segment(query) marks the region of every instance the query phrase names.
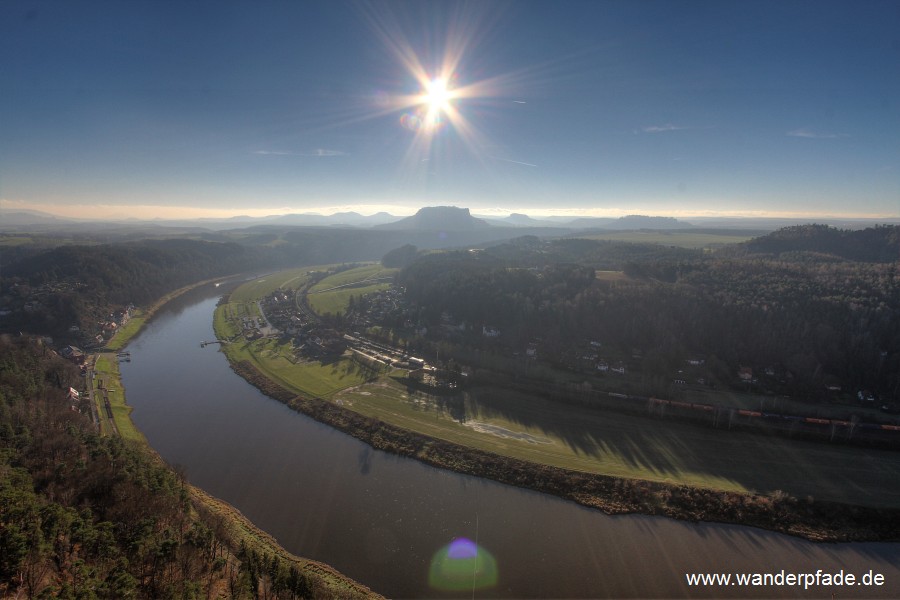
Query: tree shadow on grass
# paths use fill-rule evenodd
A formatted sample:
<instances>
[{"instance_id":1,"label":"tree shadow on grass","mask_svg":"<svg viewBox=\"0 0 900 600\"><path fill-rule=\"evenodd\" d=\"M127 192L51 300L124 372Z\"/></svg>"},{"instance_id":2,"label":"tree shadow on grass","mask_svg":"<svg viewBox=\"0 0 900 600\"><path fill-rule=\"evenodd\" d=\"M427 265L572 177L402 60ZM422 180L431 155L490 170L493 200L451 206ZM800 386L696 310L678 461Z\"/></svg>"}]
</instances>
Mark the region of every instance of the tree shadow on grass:
<instances>
[{"instance_id":1,"label":"tree shadow on grass","mask_svg":"<svg viewBox=\"0 0 900 600\"><path fill-rule=\"evenodd\" d=\"M494 419L507 421L517 427L539 431L566 444L575 455L623 465L634 471L634 476L679 482L687 475L715 486L729 484L763 493L783 490L793 495L862 503L900 504L900 453L832 445L714 428L710 426L617 412L551 401L545 398L504 389L476 388L468 393L464 418L474 420ZM883 468L879 476L858 466L871 454ZM455 400L448 398L445 406L451 414L457 414Z\"/></svg>"},{"instance_id":2,"label":"tree shadow on grass","mask_svg":"<svg viewBox=\"0 0 900 600\"><path fill-rule=\"evenodd\" d=\"M340 355L326 355L318 358L318 362L323 366L327 366L334 365L340 362L342 358Z\"/></svg>"},{"instance_id":3,"label":"tree shadow on grass","mask_svg":"<svg viewBox=\"0 0 900 600\"><path fill-rule=\"evenodd\" d=\"M481 387L462 392L435 394L433 389L403 377L391 376L392 380L417 402L426 401L428 405L458 422L485 421L514 431L537 432L568 447L575 457L597 461L597 472L630 472L632 477L682 483L688 478L694 485L748 490L766 494L781 490L797 497L882 506L900 507L900 453L804 441L721 428L641 414L631 414L550 400L538 394L530 394L497 388ZM873 461L880 465L877 471L860 467Z\"/></svg>"},{"instance_id":4,"label":"tree shadow on grass","mask_svg":"<svg viewBox=\"0 0 900 600\"><path fill-rule=\"evenodd\" d=\"M387 378L403 388L410 399L424 401L439 413L449 415L455 422L464 423L468 420L468 414L466 410L464 394L457 390L435 388L403 376L392 375Z\"/></svg>"}]
</instances>

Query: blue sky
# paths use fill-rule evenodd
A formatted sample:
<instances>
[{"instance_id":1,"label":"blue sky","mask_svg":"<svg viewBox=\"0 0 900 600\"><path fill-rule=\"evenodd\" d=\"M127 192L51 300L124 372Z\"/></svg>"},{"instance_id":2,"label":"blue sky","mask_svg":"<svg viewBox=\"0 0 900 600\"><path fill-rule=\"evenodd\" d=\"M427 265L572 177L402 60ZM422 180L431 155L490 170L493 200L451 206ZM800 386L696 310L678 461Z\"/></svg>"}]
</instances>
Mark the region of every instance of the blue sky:
<instances>
[{"instance_id":1,"label":"blue sky","mask_svg":"<svg viewBox=\"0 0 900 600\"><path fill-rule=\"evenodd\" d=\"M0 6L0 206L95 217L169 217L351 210L408 214L423 205L453 204L481 213L719 215L900 216L900 2L562 1L548 2L470 3L426 2L3 2ZM440 125L431 128L423 84L445 77L451 98L434 112Z\"/></svg>"}]
</instances>

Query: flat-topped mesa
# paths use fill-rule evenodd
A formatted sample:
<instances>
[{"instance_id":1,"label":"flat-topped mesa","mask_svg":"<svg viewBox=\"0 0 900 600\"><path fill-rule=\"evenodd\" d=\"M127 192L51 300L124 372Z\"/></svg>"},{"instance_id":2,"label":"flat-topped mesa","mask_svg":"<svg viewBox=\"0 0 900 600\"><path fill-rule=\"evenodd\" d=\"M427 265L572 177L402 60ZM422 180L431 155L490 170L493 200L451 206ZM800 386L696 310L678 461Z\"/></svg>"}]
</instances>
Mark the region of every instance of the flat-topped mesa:
<instances>
[{"instance_id":1,"label":"flat-topped mesa","mask_svg":"<svg viewBox=\"0 0 900 600\"><path fill-rule=\"evenodd\" d=\"M436 207L423 207L414 215L392 223L376 226L380 229L390 229L395 230L408 229L442 231L460 231L489 228L490 224L483 220L471 216L469 209L452 206L438 206Z\"/></svg>"}]
</instances>

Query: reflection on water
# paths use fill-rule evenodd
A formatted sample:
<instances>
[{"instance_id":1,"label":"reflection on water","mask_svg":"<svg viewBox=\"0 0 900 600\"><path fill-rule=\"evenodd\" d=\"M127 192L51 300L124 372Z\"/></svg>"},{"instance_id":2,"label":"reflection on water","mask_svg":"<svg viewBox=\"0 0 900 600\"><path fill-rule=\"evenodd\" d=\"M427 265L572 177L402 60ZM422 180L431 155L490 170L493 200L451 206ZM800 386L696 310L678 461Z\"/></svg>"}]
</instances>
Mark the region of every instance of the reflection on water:
<instances>
[{"instance_id":1,"label":"reflection on water","mask_svg":"<svg viewBox=\"0 0 900 600\"><path fill-rule=\"evenodd\" d=\"M192 482L231 503L293 553L323 561L391 597L472 597L472 589L447 591L429 580L435 557L462 538L489 551L495 561L496 579L474 593L479 597L831 597L900 597L900 544L819 545L755 529L732 526L693 524L646 516L611 517L548 496L428 467L415 461L386 454L309 419L264 396L231 372L217 345L201 349L198 341L212 339L212 312L222 288L210 286L190 292L163 308L129 348L133 361L122 365L123 377L136 424L166 461L183 466ZM828 589L820 588L688 588L685 572L777 572L783 569L796 572L822 570L864 573L871 569L885 575L886 584L879 588Z\"/></svg>"}]
</instances>

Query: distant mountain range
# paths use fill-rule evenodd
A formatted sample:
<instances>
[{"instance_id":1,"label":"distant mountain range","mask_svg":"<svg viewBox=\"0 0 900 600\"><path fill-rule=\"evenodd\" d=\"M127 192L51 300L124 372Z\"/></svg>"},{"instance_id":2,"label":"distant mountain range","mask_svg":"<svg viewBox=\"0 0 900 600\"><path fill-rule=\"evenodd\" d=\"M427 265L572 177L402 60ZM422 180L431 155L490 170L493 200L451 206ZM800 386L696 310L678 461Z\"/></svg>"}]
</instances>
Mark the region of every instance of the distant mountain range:
<instances>
[{"instance_id":1,"label":"distant mountain range","mask_svg":"<svg viewBox=\"0 0 900 600\"><path fill-rule=\"evenodd\" d=\"M46 213L38 211L22 210L16 211L4 211L0 212L0 225L4 228L25 225L48 224L59 224L67 222L69 219L62 218Z\"/></svg>"},{"instance_id":2,"label":"distant mountain range","mask_svg":"<svg viewBox=\"0 0 900 600\"><path fill-rule=\"evenodd\" d=\"M532 218L527 215L519 213L512 213L502 221L505 223L513 226L528 227L545 227L558 225L557 222L543 220L539 220Z\"/></svg>"},{"instance_id":3,"label":"distant mountain range","mask_svg":"<svg viewBox=\"0 0 900 600\"><path fill-rule=\"evenodd\" d=\"M882 223L900 223L900 219L776 219L754 218L692 218L688 221L662 216L630 215L618 218L606 217L583 217L579 218L549 217L537 219L521 213L513 213L506 217L472 215L469 209L450 206L423 207L414 216L402 217L383 212L367 215L351 211L325 215L314 213L296 213L261 217L237 216L228 218L166 219L141 220L133 219L107 220L71 219L33 210L0 210L0 231L72 229L139 229L148 227L161 230L183 229L220 231L258 226L360 228L391 230L446 231L472 231L496 228L525 228L556 229L563 233L593 229L616 230L681 230L696 227L706 228L751 229L772 231L784 227L815 222L845 229L860 229Z\"/></svg>"}]
</instances>

